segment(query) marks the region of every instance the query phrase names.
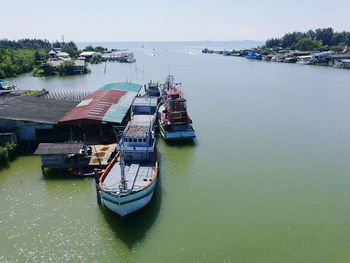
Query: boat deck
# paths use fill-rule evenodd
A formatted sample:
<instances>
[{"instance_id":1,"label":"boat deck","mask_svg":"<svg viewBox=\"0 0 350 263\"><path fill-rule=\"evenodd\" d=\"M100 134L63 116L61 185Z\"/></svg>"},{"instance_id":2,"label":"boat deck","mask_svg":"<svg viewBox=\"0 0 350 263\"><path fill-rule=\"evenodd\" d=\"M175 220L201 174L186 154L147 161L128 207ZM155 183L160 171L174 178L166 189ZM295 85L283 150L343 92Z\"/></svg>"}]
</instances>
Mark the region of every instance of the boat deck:
<instances>
[{"instance_id":1,"label":"boat deck","mask_svg":"<svg viewBox=\"0 0 350 263\"><path fill-rule=\"evenodd\" d=\"M141 189L145 187L150 181L154 176L153 171L153 167L148 164L137 164L125 164L125 177L127 184L126 188L129 190L133 190L136 191ZM119 190L119 187L121 179L121 169L118 161L113 167L104 180L102 184L103 188L107 190Z\"/></svg>"}]
</instances>

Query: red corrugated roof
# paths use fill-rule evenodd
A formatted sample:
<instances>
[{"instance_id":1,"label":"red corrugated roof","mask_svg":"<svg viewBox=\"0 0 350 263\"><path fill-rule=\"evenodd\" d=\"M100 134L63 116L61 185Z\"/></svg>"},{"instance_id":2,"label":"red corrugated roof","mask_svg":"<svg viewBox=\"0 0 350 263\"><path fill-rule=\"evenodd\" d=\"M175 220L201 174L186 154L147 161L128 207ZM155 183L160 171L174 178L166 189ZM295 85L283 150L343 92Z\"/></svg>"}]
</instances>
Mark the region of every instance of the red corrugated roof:
<instances>
[{"instance_id":1,"label":"red corrugated roof","mask_svg":"<svg viewBox=\"0 0 350 263\"><path fill-rule=\"evenodd\" d=\"M62 118L59 122L59 124L96 124L101 122L105 114L112 105L118 103L121 97L127 93L126 91L112 90L106 90L102 91L98 90L100 91L96 91L86 98Z\"/></svg>"}]
</instances>

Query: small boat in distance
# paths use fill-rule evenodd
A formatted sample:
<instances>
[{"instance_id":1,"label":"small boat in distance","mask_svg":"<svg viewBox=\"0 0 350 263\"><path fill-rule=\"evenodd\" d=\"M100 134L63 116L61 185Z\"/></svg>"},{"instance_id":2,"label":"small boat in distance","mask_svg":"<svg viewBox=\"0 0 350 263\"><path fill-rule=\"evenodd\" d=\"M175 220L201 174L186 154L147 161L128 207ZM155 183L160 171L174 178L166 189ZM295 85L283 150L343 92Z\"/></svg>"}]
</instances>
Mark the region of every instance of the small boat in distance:
<instances>
[{"instance_id":1,"label":"small boat in distance","mask_svg":"<svg viewBox=\"0 0 350 263\"><path fill-rule=\"evenodd\" d=\"M350 69L350 59L343 59L341 60L335 64L336 69L337 68Z\"/></svg>"},{"instance_id":2,"label":"small boat in distance","mask_svg":"<svg viewBox=\"0 0 350 263\"><path fill-rule=\"evenodd\" d=\"M0 90L15 90L17 86L15 86L17 85L9 81L3 80L0 79Z\"/></svg>"},{"instance_id":3,"label":"small boat in distance","mask_svg":"<svg viewBox=\"0 0 350 263\"><path fill-rule=\"evenodd\" d=\"M157 184L158 172L158 164L156 152L154 125L156 118L157 98L146 96L137 96L132 105L132 112L131 119L127 126L123 132L122 137L117 147L118 153L114 158L100 178L98 188L98 198L100 195L100 200L107 208L123 217L141 209L149 203L152 197Z\"/></svg>"},{"instance_id":4,"label":"small boat in distance","mask_svg":"<svg viewBox=\"0 0 350 263\"><path fill-rule=\"evenodd\" d=\"M262 60L262 55L256 51L255 50L252 50L248 51L248 53L246 57L247 59L256 60Z\"/></svg>"},{"instance_id":5,"label":"small boat in distance","mask_svg":"<svg viewBox=\"0 0 350 263\"><path fill-rule=\"evenodd\" d=\"M312 57L311 55L306 55L308 56L301 56L297 57L297 62L295 63L303 65L307 65L311 63Z\"/></svg>"},{"instance_id":6,"label":"small boat in distance","mask_svg":"<svg viewBox=\"0 0 350 263\"><path fill-rule=\"evenodd\" d=\"M183 140L192 139L196 137L195 131L192 124L192 121L189 116L187 110L187 105L186 100L183 96L180 83L174 83L174 77L170 75L162 88L162 104L159 108L158 115L160 132L164 140Z\"/></svg>"}]
</instances>

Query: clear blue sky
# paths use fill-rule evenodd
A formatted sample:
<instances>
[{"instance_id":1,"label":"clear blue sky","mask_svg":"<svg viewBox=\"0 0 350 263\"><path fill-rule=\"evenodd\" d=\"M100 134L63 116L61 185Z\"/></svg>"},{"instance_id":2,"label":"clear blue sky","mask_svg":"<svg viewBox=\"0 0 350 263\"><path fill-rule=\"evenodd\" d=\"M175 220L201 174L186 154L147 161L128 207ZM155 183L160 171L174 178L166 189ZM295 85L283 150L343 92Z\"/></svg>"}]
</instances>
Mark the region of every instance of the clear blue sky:
<instances>
[{"instance_id":1,"label":"clear blue sky","mask_svg":"<svg viewBox=\"0 0 350 263\"><path fill-rule=\"evenodd\" d=\"M304 30L330 26L337 30L350 30L350 0L317 0L307 0L303 1L295 0L219 0L215 1L201 0L176 0L172 1L164 0L126 0L122 1L114 0L102 0L98 1L86 0L62 0L58 1L36 0L1 0L0 5L1 10L0 21L0 38L16 39L28 37L33 38L45 38L52 41L60 38L63 33L65 40L84 41L151 41L230 40L265 40L269 38L282 35L286 32Z\"/></svg>"}]
</instances>

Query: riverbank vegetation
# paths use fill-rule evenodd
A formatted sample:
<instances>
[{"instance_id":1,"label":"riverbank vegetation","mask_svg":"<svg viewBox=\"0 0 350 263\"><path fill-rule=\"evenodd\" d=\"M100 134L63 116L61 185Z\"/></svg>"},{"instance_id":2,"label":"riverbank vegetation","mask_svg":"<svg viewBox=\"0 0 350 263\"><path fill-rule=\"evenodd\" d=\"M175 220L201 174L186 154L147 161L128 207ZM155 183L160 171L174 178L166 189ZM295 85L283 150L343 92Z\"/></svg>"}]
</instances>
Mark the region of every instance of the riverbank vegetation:
<instances>
[{"instance_id":1,"label":"riverbank vegetation","mask_svg":"<svg viewBox=\"0 0 350 263\"><path fill-rule=\"evenodd\" d=\"M14 77L20 74L32 71L36 65L38 65L47 59L47 51L50 47L48 46L49 42L33 39L34 40L27 39L18 41L0 40L0 78Z\"/></svg>"},{"instance_id":2,"label":"riverbank vegetation","mask_svg":"<svg viewBox=\"0 0 350 263\"><path fill-rule=\"evenodd\" d=\"M13 143L8 143L3 146L0 146L0 166L6 165L9 161L13 160L16 156L16 151L17 145Z\"/></svg>"},{"instance_id":3,"label":"riverbank vegetation","mask_svg":"<svg viewBox=\"0 0 350 263\"><path fill-rule=\"evenodd\" d=\"M295 32L286 34L280 38L276 38L268 39L265 44L264 48L271 49L275 49L280 48L293 50L308 51L323 51L327 50L340 51L344 50L345 46L350 44L350 32L345 31L341 32L335 32L333 28L324 28L322 29L310 30L306 32Z\"/></svg>"},{"instance_id":4,"label":"riverbank vegetation","mask_svg":"<svg viewBox=\"0 0 350 263\"><path fill-rule=\"evenodd\" d=\"M101 46L98 46L94 47L90 45L88 46L86 46L83 51L91 51L103 53L107 51L108 49Z\"/></svg>"},{"instance_id":5,"label":"riverbank vegetation","mask_svg":"<svg viewBox=\"0 0 350 263\"><path fill-rule=\"evenodd\" d=\"M33 39L24 39L16 41L4 39L0 41L0 79L5 78L15 77L20 74L24 73L33 72L33 75L40 77L45 76L60 75L60 76L89 73L90 72L85 63L76 61L79 57L80 51L77 46L73 41L65 42L60 42L58 41L51 43L47 40ZM103 53L107 51L106 48L99 46L96 47L88 46L83 51L91 51ZM94 64L102 63L102 59L101 55L96 55L90 62ZM60 61L61 58L55 56L55 52L58 54L67 53L69 57L63 57L64 61ZM49 52L53 52L54 57L50 56Z\"/></svg>"},{"instance_id":6,"label":"riverbank vegetation","mask_svg":"<svg viewBox=\"0 0 350 263\"><path fill-rule=\"evenodd\" d=\"M90 63L93 64L98 64L102 63L102 56L100 55L96 55L94 56L90 59Z\"/></svg>"}]
</instances>

